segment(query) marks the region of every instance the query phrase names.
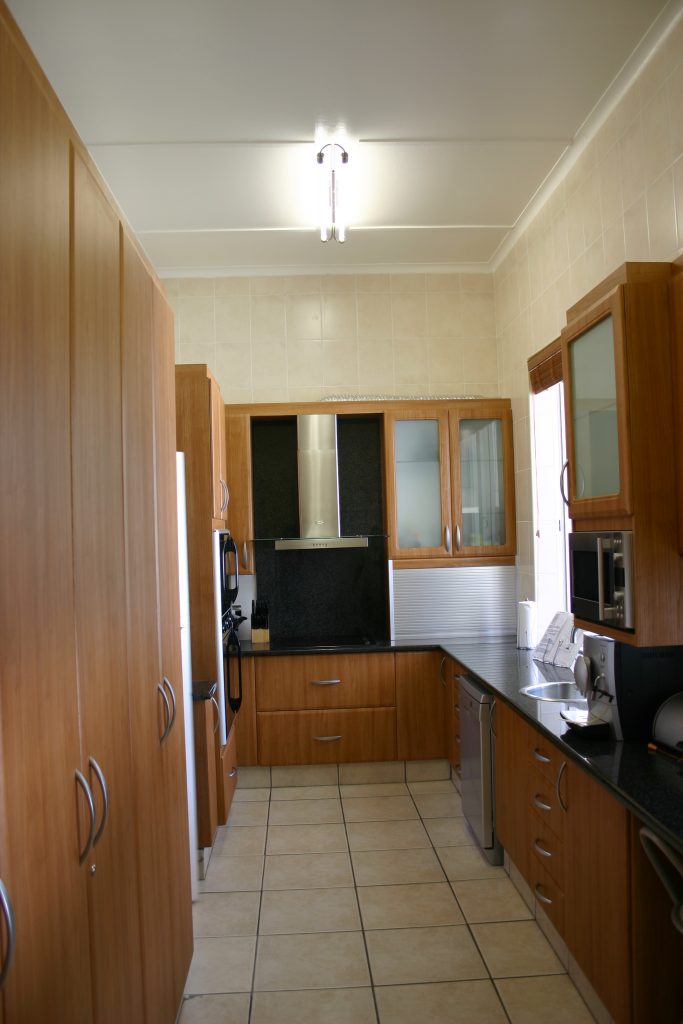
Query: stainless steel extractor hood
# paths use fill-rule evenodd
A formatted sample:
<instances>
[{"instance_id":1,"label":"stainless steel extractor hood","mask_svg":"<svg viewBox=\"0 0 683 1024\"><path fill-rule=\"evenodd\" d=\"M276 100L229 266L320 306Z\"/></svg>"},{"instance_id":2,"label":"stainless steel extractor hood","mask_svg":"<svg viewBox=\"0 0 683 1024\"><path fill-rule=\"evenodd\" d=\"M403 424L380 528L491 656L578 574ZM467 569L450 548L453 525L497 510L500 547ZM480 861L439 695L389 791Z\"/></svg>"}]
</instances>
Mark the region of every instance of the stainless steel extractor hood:
<instances>
[{"instance_id":1,"label":"stainless steel extractor hood","mask_svg":"<svg viewBox=\"0 0 683 1024\"><path fill-rule=\"evenodd\" d=\"M326 549L348 547L368 547L368 537L341 537L340 521L337 443L337 419L335 414L297 415L297 448L300 537L275 541L276 550Z\"/></svg>"}]
</instances>

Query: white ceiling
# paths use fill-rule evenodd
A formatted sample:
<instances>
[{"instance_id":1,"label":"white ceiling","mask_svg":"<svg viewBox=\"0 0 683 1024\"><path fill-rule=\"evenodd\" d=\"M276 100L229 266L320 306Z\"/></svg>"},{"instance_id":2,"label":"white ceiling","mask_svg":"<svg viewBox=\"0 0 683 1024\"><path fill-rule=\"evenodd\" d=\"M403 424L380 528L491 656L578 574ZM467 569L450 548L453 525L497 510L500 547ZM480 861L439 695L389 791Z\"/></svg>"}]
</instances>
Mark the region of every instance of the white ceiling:
<instances>
[{"instance_id":1,"label":"white ceiling","mask_svg":"<svg viewBox=\"0 0 683 1024\"><path fill-rule=\"evenodd\" d=\"M9 5L65 107L161 274L427 267L434 269L489 264L533 197L638 46L642 52L682 4L676 0L520 0L200 0L9 0ZM314 132L317 124L331 127L346 125L354 186L348 242L322 244L316 231Z\"/></svg>"}]
</instances>

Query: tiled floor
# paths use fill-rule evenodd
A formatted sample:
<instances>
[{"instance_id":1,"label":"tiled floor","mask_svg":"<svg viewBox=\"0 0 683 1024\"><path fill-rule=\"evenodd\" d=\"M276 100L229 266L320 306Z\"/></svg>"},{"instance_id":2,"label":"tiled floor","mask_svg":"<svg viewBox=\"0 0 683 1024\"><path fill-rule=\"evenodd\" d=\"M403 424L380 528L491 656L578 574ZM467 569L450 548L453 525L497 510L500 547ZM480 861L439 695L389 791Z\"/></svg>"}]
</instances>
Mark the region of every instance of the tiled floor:
<instances>
[{"instance_id":1,"label":"tiled floor","mask_svg":"<svg viewBox=\"0 0 683 1024\"><path fill-rule=\"evenodd\" d=\"M180 1024L516 1024L588 1024L594 1020L504 869L491 867L480 854L464 821L459 794L449 781L343 785L288 785L297 779L282 770L281 787L238 789L228 825L221 830L194 914L195 950Z\"/></svg>"}]
</instances>

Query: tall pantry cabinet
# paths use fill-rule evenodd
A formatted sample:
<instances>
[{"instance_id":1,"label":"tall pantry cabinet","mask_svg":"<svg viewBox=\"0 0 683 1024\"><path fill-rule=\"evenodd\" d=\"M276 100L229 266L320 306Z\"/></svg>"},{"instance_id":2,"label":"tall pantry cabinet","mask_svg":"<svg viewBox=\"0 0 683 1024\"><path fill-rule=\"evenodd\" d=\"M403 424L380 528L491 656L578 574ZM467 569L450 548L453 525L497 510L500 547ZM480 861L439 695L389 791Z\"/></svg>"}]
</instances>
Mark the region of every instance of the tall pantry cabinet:
<instances>
[{"instance_id":1,"label":"tall pantry cabinet","mask_svg":"<svg viewBox=\"0 0 683 1024\"><path fill-rule=\"evenodd\" d=\"M0 461L3 477L0 501L0 878L11 902L14 924L11 934L7 914L0 919L0 977L13 949L0 998L1 1024L81 1024L128 1021L173 1024L191 957L191 914L178 605L172 318L161 292L67 118L0 0Z\"/></svg>"}]
</instances>

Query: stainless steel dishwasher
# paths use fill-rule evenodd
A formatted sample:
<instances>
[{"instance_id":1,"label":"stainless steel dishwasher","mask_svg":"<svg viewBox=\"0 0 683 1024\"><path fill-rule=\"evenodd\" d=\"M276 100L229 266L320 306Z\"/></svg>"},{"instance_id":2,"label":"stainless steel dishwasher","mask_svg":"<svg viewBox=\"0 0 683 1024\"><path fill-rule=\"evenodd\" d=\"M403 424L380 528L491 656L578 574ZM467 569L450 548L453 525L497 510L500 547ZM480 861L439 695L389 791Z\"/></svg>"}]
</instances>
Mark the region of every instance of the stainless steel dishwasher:
<instances>
[{"instance_id":1,"label":"stainless steel dishwasher","mask_svg":"<svg viewBox=\"0 0 683 1024\"><path fill-rule=\"evenodd\" d=\"M494 752L491 727L491 714L494 697L468 676L459 676L460 687L461 791L464 814L487 859L493 864L502 864L503 851L495 836L495 804L494 791L495 783Z\"/></svg>"}]
</instances>

